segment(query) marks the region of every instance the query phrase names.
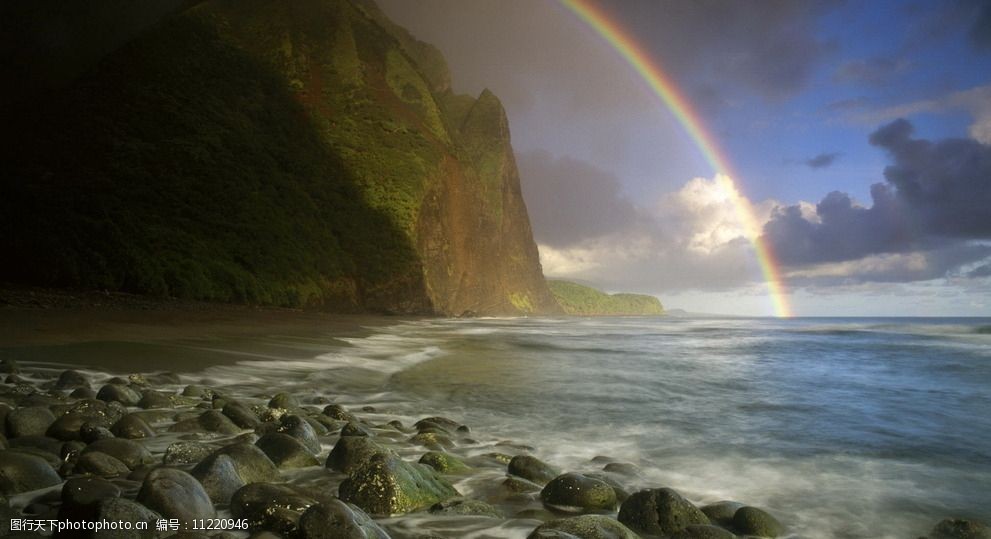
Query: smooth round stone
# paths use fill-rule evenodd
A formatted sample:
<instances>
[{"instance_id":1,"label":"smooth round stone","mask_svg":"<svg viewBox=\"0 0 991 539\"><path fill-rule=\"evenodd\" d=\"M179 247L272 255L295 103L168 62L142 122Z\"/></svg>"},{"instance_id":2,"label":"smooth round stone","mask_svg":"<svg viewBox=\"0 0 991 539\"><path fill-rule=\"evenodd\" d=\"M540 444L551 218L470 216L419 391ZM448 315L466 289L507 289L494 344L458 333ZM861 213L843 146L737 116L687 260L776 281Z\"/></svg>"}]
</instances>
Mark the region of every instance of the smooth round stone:
<instances>
[{"instance_id":1,"label":"smooth round stone","mask_svg":"<svg viewBox=\"0 0 991 539\"><path fill-rule=\"evenodd\" d=\"M709 525L710 521L705 514L675 491L669 488L642 490L630 496L622 505L619 512L618 520L637 532L659 535L671 535L680 531L691 525Z\"/></svg>"},{"instance_id":2,"label":"smooth round stone","mask_svg":"<svg viewBox=\"0 0 991 539\"><path fill-rule=\"evenodd\" d=\"M526 539L639 539L638 535L618 521L602 515L583 515L575 517L555 520L543 524L528 535Z\"/></svg>"},{"instance_id":3,"label":"smooth round stone","mask_svg":"<svg viewBox=\"0 0 991 539\"><path fill-rule=\"evenodd\" d=\"M772 538L777 537L782 534L783 529L781 525L773 516L762 510L754 507L744 506L737 510L733 518L733 528L738 534L745 535L752 535Z\"/></svg>"},{"instance_id":4,"label":"smooth round stone","mask_svg":"<svg viewBox=\"0 0 991 539\"><path fill-rule=\"evenodd\" d=\"M25 408L16 409L8 413L5 420L7 433L11 438L23 436L44 435L50 426L54 423L56 419L54 415L47 407L34 406Z\"/></svg>"},{"instance_id":5,"label":"smooth round stone","mask_svg":"<svg viewBox=\"0 0 991 539\"><path fill-rule=\"evenodd\" d=\"M230 456L225 454L221 454L200 464L193 469L192 473L200 482L212 501L219 504L228 504L234 493L246 484L238 473L236 464Z\"/></svg>"},{"instance_id":6,"label":"smooth round stone","mask_svg":"<svg viewBox=\"0 0 991 539\"><path fill-rule=\"evenodd\" d=\"M41 457L15 450L0 450L0 493L6 496L48 487L59 484L62 480L51 466Z\"/></svg>"},{"instance_id":7,"label":"smooth round stone","mask_svg":"<svg viewBox=\"0 0 991 539\"><path fill-rule=\"evenodd\" d=\"M113 401L118 402L126 406L136 406L141 399L141 395L136 391L125 384L109 383L100 388L97 394L96 399L104 401Z\"/></svg>"},{"instance_id":8,"label":"smooth round stone","mask_svg":"<svg viewBox=\"0 0 991 539\"><path fill-rule=\"evenodd\" d=\"M299 538L304 539L390 539L388 534L365 513L355 505L346 503L336 499L332 499L324 503L320 503L310 506L301 516L299 522Z\"/></svg>"},{"instance_id":9,"label":"smooth round stone","mask_svg":"<svg viewBox=\"0 0 991 539\"><path fill-rule=\"evenodd\" d=\"M180 522L189 523L196 519L206 519L213 518L216 514L211 500L201 484L191 475L181 470L170 468L158 468L153 470L146 476L138 493L136 500L166 518L179 519Z\"/></svg>"},{"instance_id":10,"label":"smooth round stone","mask_svg":"<svg viewBox=\"0 0 991 539\"><path fill-rule=\"evenodd\" d=\"M509 463L507 469L508 473L515 476L523 478L540 485L545 485L560 474L559 471L535 457L527 455L519 455L512 458Z\"/></svg>"},{"instance_id":11,"label":"smooth round stone","mask_svg":"<svg viewBox=\"0 0 991 539\"><path fill-rule=\"evenodd\" d=\"M84 453L79 456L74 465L72 471L77 474L90 474L101 477L114 477L128 474L130 470L126 464L114 457L98 451L89 451Z\"/></svg>"},{"instance_id":12,"label":"smooth round stone","mask_svg":"<svg viewBox=\"0 0 991 539\"><path fill-rule=\"evenodd\" d=\"M985 523L976 520L958 519L944 519L937 524L930 533L930 539L991 539L991 529Z\"/></svg>"},{"instance_id":13,"label":"smooth round stone","mask_svg":"<svg viewBox=\"0 0 991 539\"><path fill-rule=\"evenodd\" d=\"M96 451L104 453L115 458L132 470L140 466L153 463L154 459L147 449L139 443L131 440L116 438L110 438L108 439L100 439L90 444L83 452L83 456L88 453Z\"/></svg>"},{"instance_id":14,"label":"smooth round stone","mask_svg":"<svg viewBox=\"0 0 991 539\"><path fill-rule=\"evenodd\" d=\"M300 468L320 465L317 459L298 439L283 433L277 432L264 435L255 444L280 468Z\"/></svg>"},{"instance_id":15,"label":"smooth round stone","mask_svg":"<svg viewBox=\"0 0 991 539\"><path fill-rule=\"evenodd\" d=\"M54 386L57 389L72 389L82 387L88 387L89 381L84 375L74 370L64 370L59 376Z\"/></svg>"},{"instance_id":16,"label":"smooth round stone","mask_svg":"<svg viewBox=\"0 0 991 539\"><path fill-rule=\"evenodd\" d=\"M554 508L565 510L579 510L583 511L612 510L617 504L616 494L611 486L603 481L575 473L568 473L559 476L550 481L542 490L540 496L544 503Z\"/></svg>"},{"instance_id":17,"label":"smooth round stone","mask_svg":"<svg viewBox=\"0 0 991 539\"><path fill-rule=\"evenodd\" d=\"M118 437L128 439L133 439L150 438L156 434L147 423L137 415L129 414L123 417L114 424L110 429L111 433Z\"/></svg>"}]
</instances>

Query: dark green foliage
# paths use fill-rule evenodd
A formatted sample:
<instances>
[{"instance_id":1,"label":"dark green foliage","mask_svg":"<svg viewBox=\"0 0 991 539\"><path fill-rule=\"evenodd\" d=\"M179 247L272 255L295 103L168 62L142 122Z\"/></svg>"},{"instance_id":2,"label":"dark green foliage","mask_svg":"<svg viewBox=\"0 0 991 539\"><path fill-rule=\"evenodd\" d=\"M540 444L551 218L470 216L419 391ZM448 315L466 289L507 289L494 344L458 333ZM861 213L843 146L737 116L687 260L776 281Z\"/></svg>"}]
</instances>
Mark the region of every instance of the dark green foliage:
<instances>
[{"instance_id":1,"label":"dark green foliage","mask_svg":"<svg viewBox=\"0 0 991 539\"><path fill-rule=\"evenodd\" d=\"M555 280L549 280L548 284L552 293L567 314L585 316L634 315L662 315L664 311L660 301L655 297L647 295L631 294L608 294L590 287L567 281Z\"/></svg>"},{"instance_id":2,"label":"dark green foliage","mask_svg":"<svg viewBox=\"0 0 991 539\"><path fill-rule=\"evenodd\" d=\"M361 192L359 177L326 142L325 135L295 98L282 75L221 37L205 18L189 15L169 21L115 53L65 91L58 91L23 102L6 126L10 130L2 155L0 243L5 259L0 278L37 284L119 290L185 298L286 305L325 305L342 308L374 307L375 297L415 287L421 269L408 237L386 213L364 202L376 196Z\"/></svg>"}]
</instances>

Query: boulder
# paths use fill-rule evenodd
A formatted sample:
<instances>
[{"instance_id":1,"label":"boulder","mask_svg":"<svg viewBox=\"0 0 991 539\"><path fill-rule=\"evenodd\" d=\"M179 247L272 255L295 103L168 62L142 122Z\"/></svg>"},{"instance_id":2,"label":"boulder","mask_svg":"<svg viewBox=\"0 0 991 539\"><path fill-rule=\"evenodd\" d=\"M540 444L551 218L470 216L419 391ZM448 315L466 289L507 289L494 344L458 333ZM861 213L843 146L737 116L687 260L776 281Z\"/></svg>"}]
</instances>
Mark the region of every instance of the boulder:
<instances>
[{"instance_id":1,"label":"boulder","mask_svg":"<svg viewBox=\"0 0 991 539\"><path fill-rule=\"evenodd\" d=\"M277 394L269 401L268 406L270 408L294 409L299 408L300 404L296 398L290 394L282 392Z\"/></svg>"},{"instance_id":2,"label":"boulder","mask_svg":"<svg viewBox=\"0 0 991 539\"><path fill-rule=\"evenodd\" d=\"M101 477L114 477L128 474L130 470L126 464L116 458L104 453L97 451L84 452L77 459L72 469L73 473L78 474L89 474Z\"/></svg>"},{"instance_id":3,"label":"boulder","mask_svg":"<svg viewBox=\"0 0 991 539\"><path fill-rule=\"evenodd\" d=\"M638 535L618 521L602 515L583 515L569 518L554 520L545 523L536 528L532 533L528 535L526 539L639 539Z\"/></svg>"},{"instance_id":4,"label":"boulder","mask_svg":"<svg viewBox=\"0 0 991 539\"><path fill-rule=\"evenodd\" d=\"M150 389L146 389L142 393L141 399L138 401L137 406L143 409L148 409L173 408L174 404L171 393L166 393Z\"/></svg>"},{"instance_id":5,"label":"boulder","mask_svg":"<svg viewBox=\"0 0 991 539\"><path fill-rule=\"evenodd\" d=\"M113 457L121 462L132 470L140 466L154 463L154 459L147 449L139 443L131 440L115 438L97 440L86 447L81 454L85 455L93 451L104 453Z\"/></svg>"},{"instance_id":6,"label":"boulder","mask_svg":"<svg viewBox=\"0 0 991 539\"><path fill-rule=\"evenodd\" d=\"M320 453L321 449L321 444L313 427L304 419L297 415L286 415L281 417L279 431L299 440L311 453L316 454Z\"/></svg>"},{"instance_id":7,"label":"boulder","mask_svg":"<svg viewBox=\"0 0 991 539\"><path fill-rule=\"evenodd\" d=\"M304 539L389 539L389 535L358 507L341 501L337 499L333 499L326 502L313 505L304 511L299 520L299 538Z\"/></svg>"},{"instance_id":8,"label":"boulder","mask_svg":"<svg viewBox=\"0 0 991 539\"><path fill-rule=\"evenodd\" d=\"M168 429L172 432L208 432L227 435L236 434L242 430L226 416L220 412L211 409L204 412L193 418L181 420Z\"/></svg>"},{"instance_id":9,"label":"boulder","mask_svg":"<svg viewBox=\"0 0 991 539\"><path fill-rule=\"evenodd\" d=\"M690 525L671 535L671 539L735 539L737 536L723 528L711 525Z\"/></svg>"},{"instance_id":10,"label":"boulder","mask_svg":"<svg viewBox=\"0 0 991 539\"><path fill-rule=\"evenodd\" d=\"M959 519L951 518L940 521L933 529L930 533L930 539L991 539L991 529L985 523L975 520Z\"/></svg>"},{"instance_id":11,"label":"boulder","mask_svg":"<svg viewBox=\"0 0 991 539\"><path fill-rule=\"evenodd\" d=\"M547 505L553 508L568 511L590 511L613 510L617 504L617 497L612 487L604 481L575 473L566 473L555 478L546 484L540 494L542 501Z\"/></svg>"},{"instance_id":12,"label":"boulder","mask_svg":"<svg viewBox=\"0 0 991 539\"><path fill-rule=\"evenodd\" d=\"M108 428L126 414L126 409L118 402L105 402L93 399L85 399L78 402L51 424L46 433L49 436L62 440L76 440L81 439L80 428L87 423Z\"/></svg>"},{"instance_id":13,"label":"boulder","mask_svg":"<svg viewBox=\"0 0 991 539\"><path fill-rule=\"evenodd\" d=\"M200 482L212 501L219 504L228 504L234 493L246 484L238 473L234 460L229 455L221 454L216 457L199 465L193 470L193 474Z\"/></svg>"},{"instance_id":14,"label":"boulder","mask_svg":"<svg viewBox=\"0 0 991 539\"><path fill-rule=\"evenodd\" d=\"M671 535L680 531L691 525L709 525L710 521L705 514L675 491L669 488L642 490L630 496L622 505L619 512L618 520L635 531L648 534L663 535Z\"/></svg>"},{"instance_id":15,"label":"boulder","mask_svg":"<svg viewBox=\"0 0 991 539\"><path fill-rule=\"evenodd\" d=\"M740 535L750 535L773 538L781 535L783 529L780 523L776 519L766 512L756 507L745 506L738 509L734 514L732 524L733 529Z\"/></svg>"},{"instance_id":16,"label":"boulder","mask_svg":"<svg viewBox=\"0 0 991 539\"><path fill-rule=\"evenodd\" d=\"M105 479L97 477L83 477L70 479L62 486L61 499L62 503L59 509L58 516L59 520L69 520L73 521L92 520L98 509L99 503L106 499L118 497L122 494L120 488Z\"/></svg>"},{"instance_id":17,"label":"boulder","mask_svg":"<svg viewBox=\"0 0 991 539\"><path fill-rule=\"evenodd\" d=\"M12 438L23 436L44 435L48 429L56 419L52 412L46 407L40 406L29 407L16 409L8 413L5 420L7 434Z\"/></svg>"},{"instance_id":18,"label":"boulder","mask_svg":"<svg viewBox=\"0 0 991 539\"><path fill-rule=\"evenodd\" d=\"M278 471L275 465L265 454L262 450L252 444L244 443L235 443L223 447L213 452L199 463L192 471L193 475L201 478L205 477L206 471L214 465L214 461L222 455L226 455L231 459L238 475L245 484L260 482L273 481L278 479Z\"/></svg>"},{"instance_id":19,"label":"boulder","mask_svg":"<svg viewBox=\"0 0 991 539\"><path fill-rule=\"evenodd\" d=\"M211 500L201 484L192 476L185 472L177 469L164 467L152 470L145 478L139 491L136 500L165 518L176 519L184 523L189 523L196 519L206 519L213 518L216 514Z\"/></svg>"},{"instance_id":20,"label":"boulder","mask_svg":"<svg viewBox=\"0 0 991 539\"><path fill-rule=\"evenodd\" d=\"M118 402L126 406L136 406L141 399L141 395L136 391L127 385L115 383L108 383L101 387L96 396L96 399L109 402L112 401Z\"/></svg>"},{"instance_id":21,"label":"boulder","mask_svg":"<svg viewBox=\"0 0 991 539\"><path fill-rule=\"evenodd\" d=\"M129 529L103 530L88 536L97 539L153 539L165 535L156 531L156 523L162 516L138 503L128 499L119 497L112 497L99 502L94 520L104 520L110 522L127 522L131 523L144 522L148 523L147 529L143 530Z\"/></svg>"},{"instance_id":22,"label":"boulder","mask_svg":"<svg viewBox=\"0 0 991 539\"><path fill-rule=\"evenodd\" d=\"M700 509L712 522L728 528L732 527L733 517L738 509L746 505L742 503L733 501L719 501L704 506Z\"/></svg>"},{"instance_id":23,"label":"boulder","mask_svg":"<svg viewBox=\"0 0 991 539\"><path fill-rule=\"evenodd\" d=\"M461 473L471 470L468 466L459 459L448 453L432 451L424 454L420 459L419 462L427 465L442 473Z\"/></svg>"},{"instance_id":24,"label":"boulder","mask_svg":"<svg viewBox=\"0 0 991 539\"><path fill-rule=\"evenodd\" d=\"M297 534L300 518L303 512L316 503L314 498L304 495L288 485L265 483L252 483L241 488L232 496L230 504L231 515L236 519L246 519L250 530L265 530L275 532L291 538Z\"/></svg>"},{"instance_id":25,"label":"boulder","mask_svg":"<svg viewBox=\"0 0 991 539\"><path fill-rule=\"evenodd\" d=\"M483 501L459 498L455 498L436 503L429 508L430 514L469 516L482 516L496 518L504 518L504 515L495 507Z\"/></svg>"},{"instance_id":26,"label":"boulder","mask_svg":"<svg viewBox=\"0 0 991 539\"><path fill-rule=\"evenodd\" d=\"M51 466L41 457L14 450L0 450L0 494L6 496L53 486L59 484L62 480Z\"/></svg>"},{"instance_id":27,"label":"boulder","mask_svg":"<svg viewBox=\"0 0 991 539\"><path fill-rule=\"evenodd\" d=\"M54 385L55 388L60 390L71 389L82 387L88 387L89 382L86 376L74 370L64 370L59 376Z\"/></svg>"},{"instance_id":28,"label":"boulder","mask_svg":"<svg viewBox=\"0 0 991 539\"><path fill-rule=\"evenodd\" d=\"M540 485L545 485L554 478L560 475L560 472L537 458L527 455L519 455L512 458L509 463L507 469L509 474L523 478Z\"/></svg>"},{"instance_id":29,"label":"boulder","mask_svg":"<svg viewBox=\"0 0 991 539\"><path fill-rule=\"evenodd\" d=\"M344 473L349 473L363 464L376 455L392 453L367 437L341 437L330 452L326 461L326 467Z\"/></svg>"},{"instance_id":30,"label":"boulder","mask_svg":"<svg viewBox=\"0 0 991 539\"><path fill-rule=\"evenodd\" d=\"M117 437L129 439L151 438L156 434L147 423L137 415L129 414L124 416L119 420L110 428L110 432Z\"/></svg>"},{"instance_id":31,"label":"boulder","mask_svg":"<svg viewBox=\"0 0 991 539\"><path fill-rule=\"evenodd\" d=\"M234 424L243 429L254 429L260 424L260 420L251 409L242 403L235 401L229 401L222 407L222 413L230 419Z\"/></svg>"},{"instance_id":32,"label":"boulder","mask_svg":"<svg viewBox=\"0 0 991 539\"><path fill-rule=\"evenodd\" d=\"M357 416L349 412L342 406L338 404L330 404L323 409L322 414L331 418L341 421L358 422Z\"/></svg>"},{"instance_id":33,"label":"boulder","mask_svg":"<svg viewBox=\"0 0 991 539\"><path fill-rule=\"evenodd\" d=\"M319 465L317 458L296 438L280 432L263 435L255 444L267 455L274 464L280 468L299 468Z\"/></svg>"},{"instance_id":34,"label":"boulder","mask_svg":"<svg viewBox=\"0 0 991 539\"><path fill-rule=\"evenodd\" d=\"M376 454L361 465L350 472L348 478L340 484L339 490L341 500L352 503L373 515L386 515L407 513L459 495L456 490L430 467L416 463L409 463L394 455L384 454Z\"/></svg>"},{"instance_id":35,"label":"boulder","mask_svg":"<svg viewBox=\"0 0 991 539\"><path fill-rule=\"evenodd\" d=\"M180 441L170 444L167 448L163 457L164 464L169 465L176 465L195 464L201 461L219 448L216 446L202 442L188 441Z\"/></svg>"}]
</instances>

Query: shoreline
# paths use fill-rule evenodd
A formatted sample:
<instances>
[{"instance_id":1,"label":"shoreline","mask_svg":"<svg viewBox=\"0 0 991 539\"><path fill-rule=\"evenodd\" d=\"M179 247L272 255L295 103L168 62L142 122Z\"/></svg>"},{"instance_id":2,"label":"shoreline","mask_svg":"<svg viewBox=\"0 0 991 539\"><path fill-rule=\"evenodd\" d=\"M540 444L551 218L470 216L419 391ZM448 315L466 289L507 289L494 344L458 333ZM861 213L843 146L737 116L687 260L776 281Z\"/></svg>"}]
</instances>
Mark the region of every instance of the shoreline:
<instances>
[{"instance_id":1,"label":"shoreline","mask_svg":"<svg viewBox=\"0 0 991 539\"><path fill-rule=\"evenodd\" d=\"M665 536L685 539L753 534L752 519L760 520L764 536L789 536L772 516L751 507L737 523L734 518L745 504L730 501L697 506L659 483L640 495L637 465L604 456L564 469L538 460L540 439L503 440L494 432L475 432L458 417L440 417L426 404L416 406L417 418L380 406L367 391L348 401L325 389L293 391L274 384L246 388L200 379L198 370L248 358L259 359L257 353L241 355L232 345L245 340L245 351L258 352L268 335L322 336L322 348L347 344L334 338L372 334L375 326L411 319L327 314L274 309L202 309L81 306L76 308L37 309L9 307L0 310L3 332L14 331L6 322L20 320L21 328L42 322L42 330L14 342L0 338L0 413L9 404L5 415L44 408L45 430L11 437L10 422L0 448L41 458L60 476L45 487L14 494L0 492L0 513L7 498L23 518L57 517L68 504L58 485L68 478L74 487L87 476L85 486L115 493L120 502L99 501L95 507L72 509L112 516L122 502L132 511L145 510L183 515L181 510L142 495L160 474L187 482L190 490L204 489L214 500L200 512L248 519L256 531L281 532L284 539L319 537L300 531L310 507L327 522L346 522L379 539L455 538L499 527L503 534L491 537L558 537L536 531L569 533L581 539L656 537L662 528ZM674 506L697 528L673 530L623 515L629 499L634 507ZM263 514L277 505L252 503L251 497L298 502L307 506L273 520ZM263 481L221 475L228 459L238 471L249 461L268 470ZM71 429L51 430L65 416L76 413L97 426L95 434L76 422ZM277 352L282 359L313 358L314 347L281 348ZM212 495L220 479L244 483L215 501ZM431 491L406 493L402 482L411 473ZM79 379L62 370L76 365L96 368ZM223 342L228 349L195 352L203 342ZM957 520L939 524L945 530L975 523ZM388 495L376 494L371 485L390 484ZM120 441L123 447L109 447L94 435ZM965 537L933 532L929 539ZM127 459L135 450L143 456L136 463ZM588 526L610 532L595 536ZM175 370L183 376L152 374ZM36 356L10 354L34 350ZM398 506L389 505L393 499L407 500ZM154 348L164 352L161 356L148 355ZM85 407L100 409L91 416Z\"/></svg>"}]
</instances>

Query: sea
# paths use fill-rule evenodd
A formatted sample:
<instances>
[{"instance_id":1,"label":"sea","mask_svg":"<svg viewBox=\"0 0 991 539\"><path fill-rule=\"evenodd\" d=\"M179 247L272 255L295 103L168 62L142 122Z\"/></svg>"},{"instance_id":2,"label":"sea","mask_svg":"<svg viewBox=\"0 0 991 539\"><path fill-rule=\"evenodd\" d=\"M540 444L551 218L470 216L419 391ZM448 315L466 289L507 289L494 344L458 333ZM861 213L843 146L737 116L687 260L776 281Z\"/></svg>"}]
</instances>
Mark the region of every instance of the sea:
<instances>
[{"instance_id":1,"label":"sea","mask_svg":"<svg viewBox=\"0 0 991 539\"><path fill-rule=\"evenodd\" d=\"M443 415L466 423L485 440L525 446L537 457L569 472L601 470L601 457L636 464L642 472L629 488L671 487L698 505L729 499L766 509L783 523L792 538L913 538L927 533L937 521L950 516L991 521L991 319L917 318L751 318L633 317L629 318L413 319L370 328L368 335L352 338L293 337L278 344L326 351L304 360L250 359L207 369L201 376L235 387L318 393L345 405L372 407L385 418ZM438 519L397 519L391 526L466 538L525 537L533 524L473 522L453 531ZM457 486L469 496L474 488L470 482Z\"/></svg>"},{"instance_id":2,"label":"sea","mask_svg":"<svg viewBox=\"0 0 991 539\"><path fill-rule=\"evenodd\" d=\"M257 331L251 336L186 339L142 350L97 343L80 348L74 358L127 355L130 368L140 368L139 357L158 357L162 366L177 369L184 383L204 382L232 394L262 398L280 391L342 404L373 424L399 418L406 426L426 416L445 416L470 426L473 442L451 450L466 459L493 452L529 453L564 471L601 472L604 459L635 464L641 475L625 480L627 490L669 486L697 505L730 499L763 508L779 519L791 538L910 539L925 535L943 517L974 518L991 523L991 318L736 318L670 317L566 318L384 319L345 336L333 329L304 332ZM420 513L383 521L395 539L430 535L463 539L523 539L539 522L529 518L446 517ZM466 496L492 500L505 473L497 469L468 475L454 485ZM160 359L206 353L220 353L226 360L191 366ZM56 347L41 347L38 355L57 359ZM415 460L424 449L409 448L402 456ZM85 370L95 381L109 373ZM53 374L65 365L50 364Z\"/></svg>"}]
</instances>

